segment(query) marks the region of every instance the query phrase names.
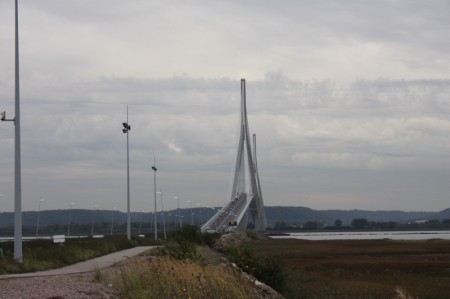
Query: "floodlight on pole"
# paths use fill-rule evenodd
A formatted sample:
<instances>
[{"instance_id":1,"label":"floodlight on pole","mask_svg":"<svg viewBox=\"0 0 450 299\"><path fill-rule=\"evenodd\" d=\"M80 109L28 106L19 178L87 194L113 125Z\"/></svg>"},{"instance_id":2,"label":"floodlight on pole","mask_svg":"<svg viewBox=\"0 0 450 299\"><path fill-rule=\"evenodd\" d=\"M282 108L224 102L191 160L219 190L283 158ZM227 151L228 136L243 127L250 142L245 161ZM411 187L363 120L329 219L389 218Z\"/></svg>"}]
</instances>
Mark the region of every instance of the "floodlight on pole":
<instances>
[{"instance_id":1,"label":"floodlight on pole","mask_svg":"<svg viewBox=\"0 0 450 299\"><path fill-rule=\"evenodd\" d=\"M180 202L178 194L177 196L173 196L175 197L173 198L177 200L177 212L179 223L179 227L181 230L182 226L181 222L180 207Z\"/></svg>"},{"instance_id":2,"label":"floodlight on pole","mask_svg":"<svg viewBox=\"0 0 450 299\"><path fill-rule=\"evenodd\" d=\"M154 237L156 241L157 239L157 200L156 193L157 195L156 186L156 174L157 170L155 160L155 155L154 157L154 166L153 164L152 169L154 172Z\"/></svg>"},{"instance_id":3,"label":"floodlight on pole","mask_svg":"<svg viewBox=\"0 0 450 299\"><path fill-rule=\"evenodd\" d=\"M73 205L75 205L75 203L71 202L70 205L69 213L68 226L68 230L67 235L69 238L70 234L71 218L71 213Z\"/></svg>"},{"instance_id":4,"label":"floodlight on pole","mask_svg":"<svg viewBox=\"0 0 450 299\"><path fill-rule=\"evenodd\" d=\"M192 206L192 202L193 201L189 200L185 202L189 203L190 210L191 216L191 225L193 225L193 215Z\"/></svg>"},{"instance_id":5,"label":"floodlight on pole","mask_svg":"<svg viewBox=\"0 0 450 299\"><path fill-rule=\"evenodd\" d=\"M159 191L156 193L160 194L160 201L161 205L162 219L163 225L164 239L166 239L167 238L166 234L165 217L164 213L163 198L163 192L161 191Z\"/></svg>"},{"instance_id":6,"label":"floodlight on pole","mask_svg":"<svg viewBox=\"0 0 450 299\"><path fill-rule=\"evenodd\" d=\"M114 234L113 233L113 227L114 219L114 215L116 208L117 207L113 207L112 215L111 218L111 222L110 235Z\"/></svg>"},{"instance_id":7,"label":"floodlight on pole","mask_svg":"<svg viewBox=\"0 0 450 299\"><path fill-rule=\"evenodd\" d=\"M145 211L141 210L140 215L139 230L139 236L141 234L142 222L142 216L144 212Z\"/></svg>"},{"instance_id":8,"label":"floodlight on pole","mask_svg":"<svg viewBox=\"0 0 450 299\"><path fill-rule=\"evenodd\" d=\"M92 218L91 233L92 238L94 235L94 226L95 212L96 208L97 210L98 205L94 205L93 207L92 214Z\"/></svg>"},{"instance_id":9,"label":"floodlight on pole","mask_svg":"<svg viewBox=\"0 0 450 299\"><path fill-rule=\"evenodd\" d=\"M131 129L131 127L128 122L128 104L127 107L127 122L122 123L123 127L122 132L127 134L127 239L130 240L131 238L131 224L130 205L130 185L129 164L129 134L128 134Z\"/></svg>"},{"instance_id":10,"label":"floodlight on pole","mask_svg":"<svg viewBox=\"0 0 450 299\"><path fill-rule=\"evenodd\" d=\"M38 238L39 228L40 212L41 208L41 204L44 200L42 197L38 202L38 210L37 214L36 229L36 239Z\"/></svg>"},{"instance_id":11,"label":"floodlight on pole","mask_svg":"<svg viewBox=\"0 0 450 299\"><path fill-rule=\"evenodd\" d=\"M200 225L201 227L202 221L202 211L201 204L198 203L196 204L199 216L198 218L201 218L199 219Z\"/></svg>"},{"instance_id":12,"label":"floodlight on pole","mask_svg":"<svg viewBox=\"0 0 450 299\"><path fill-rule=\"evenodd\" d=\"M18 23L18 0L15 0L15 117L12 119L6 119L6 112L4 111L0 112L0 121L12 121L15 126L15 166L14 195L15 193L14 200L14 260L19 263L23 263L22 238L22 207L21 184L21 154L20 121L20 104L19 59L19 46Z\"/></svg>"}]
</instances>

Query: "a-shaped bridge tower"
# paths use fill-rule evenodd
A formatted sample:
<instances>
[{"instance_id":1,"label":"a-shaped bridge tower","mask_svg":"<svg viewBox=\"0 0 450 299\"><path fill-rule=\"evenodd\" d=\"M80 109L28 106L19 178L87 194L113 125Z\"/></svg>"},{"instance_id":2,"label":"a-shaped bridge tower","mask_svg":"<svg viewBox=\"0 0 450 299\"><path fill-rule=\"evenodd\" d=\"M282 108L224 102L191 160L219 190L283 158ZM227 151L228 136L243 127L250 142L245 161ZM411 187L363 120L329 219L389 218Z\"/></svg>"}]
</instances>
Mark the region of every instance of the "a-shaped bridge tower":
<instances>
[{"instance_id":1,"label":"a-shaped bridge tower","mask_svg":"<svg viewBox=\"0 0 450 299\"><path fill-rule=\"evenodd\" d=\"M267 228L267 223L261 191L256 156L256 136L253 134L253 151L250 138L246 105L246 98L245 79L241 79L241 120L239 142L234 173L231 196L229 203L225 206L201 227L201 232L225 232L235 230L247 230L249 215L252 219L256 230L263 231Z\"/></svg>"}]
</instances>

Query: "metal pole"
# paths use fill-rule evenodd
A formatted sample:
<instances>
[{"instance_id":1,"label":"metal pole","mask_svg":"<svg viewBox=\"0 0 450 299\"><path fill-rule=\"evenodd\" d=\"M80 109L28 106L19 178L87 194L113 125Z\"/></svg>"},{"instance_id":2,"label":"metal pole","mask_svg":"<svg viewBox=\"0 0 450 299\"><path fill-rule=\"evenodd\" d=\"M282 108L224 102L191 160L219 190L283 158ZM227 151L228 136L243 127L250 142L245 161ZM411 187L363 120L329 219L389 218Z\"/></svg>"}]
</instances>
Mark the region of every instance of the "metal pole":
<instances>
[{"instance_id":1,"label":"metal pole","mask_svg":"<svg viewBox=\"0 0 450 299\"><path fill-rule=\"evenodd\" d=\"M19 46L18 23L18 0L16 0L15 3L15 122L14 120L15 128L15 203L14 226L14 259L21 264L23 262L22 243L22 218L21 195L21 157L20 120L20 95L19 72Z\"/></svg>"},{"instance_id":2,"label":"metal pole","mask_svg":"<svg viewBox=\"0 0 450 299\"><path fill-rule=\"evenodd\" d=\"M179 227L181 230L182 226L181 221L180 208L180 204L179 197L178 195L173 197L176 199L177 199L177 212L179 223Z\"/></svg>"},{"instance_id":3,"label":"metal pole","mask_svg":"<svg viewBox=\"0 0 450 299\"><path fill-rule=\"evenodd\" d=\"M163 203L163 192L161 191L157 193L161 194L160 195L161 209L162 213L163 229L164 235L164 239L166 239L166 232L165 219Z\"/></svg>"},{"instance_id":4,"label":"metal pole","mask_svg":"<svg viewBox=\"0 0 450 299\"><path fill-rule=\"evenodd\" d=\"M139 234L141 234L142 222L142 216L144 212L145 211L141 210L140 217L139 230Z\"/></svg>"},{"instance_id":5,"label":"metal pole","mask_svg":"<svg viewBox=\"0 0 450 299\"><path fill-rule=\"evenodd\" d=\"M71 218L71 214L72 208L74 204L73 202L70 203L69 214L68 229L68 230L67 236L70 236L70 230Z\"/></svg>"},{"instance_id":6,"label":"metal pole","mask_svg":"<svg viewBox=\"0 0 450 299\"><path fill-rule=\"evenodd\" d=\"M129 133L130 128L128 120L128 104L127 106L127 120L128 128L126 133L127 135L127 239L130 240L131 238L131 224L130 205L130 185L129 166Z\"/></svg>"},{"instance_id":7,"label":"metal pole","mask_svg":"<svg viewBox=\"0 0 450 299\"><path fill-rule=\"evenodd\" d=\"M189 200L186 202L190 204L189 205L191 216L191 225L193 225L193 215L192 206L192 202L193 201Z\"/></svg>"},{"instance_id":8,"label":"metal pole","mask_svg":"<svg viewBox=\"0 0 450 299\"><path fill-rule=\"evenodd\" d=\"M94 222L95 214L95 210L97 207L97 205L94 205L92 215L92 221L91 232L91 236L94 236Z\"/></svg>"},{"instance_id":9,"label":"metal pole","mask_svg":"<svg viewBox=\"0 0 450 299\"><path fill-rule=\"evenodd\" d=\"M114 217L114 213L116 209L114 206L112 213L111 222L110 236L111 235L113 234L113 225Z\"/></svg>"},{"instance_id":10,"label":"metal pole","mask_svg":"<svg viewBox=\"0 0 450 299\"><path fill-rule=\"evenodd\" d=\"M155 160L155 155L154 157L154 166L152 166L152 168L154 172L154 237L156 241L157 239L157 208L156 185L156 172L157 170Z\"/></svg>"},{"instance_id":11,"label":"metal pole","mask_svg":"<svg viewBox=\"0 0 450 299\"><path fill-rule=\"evenodd\" d=\"M41 198L38 202L38 211L37 216L36 231L36 240L38 237L39 229L39 225L40 213L41 203L45 200Z\"/></svg>"}]
</instances>

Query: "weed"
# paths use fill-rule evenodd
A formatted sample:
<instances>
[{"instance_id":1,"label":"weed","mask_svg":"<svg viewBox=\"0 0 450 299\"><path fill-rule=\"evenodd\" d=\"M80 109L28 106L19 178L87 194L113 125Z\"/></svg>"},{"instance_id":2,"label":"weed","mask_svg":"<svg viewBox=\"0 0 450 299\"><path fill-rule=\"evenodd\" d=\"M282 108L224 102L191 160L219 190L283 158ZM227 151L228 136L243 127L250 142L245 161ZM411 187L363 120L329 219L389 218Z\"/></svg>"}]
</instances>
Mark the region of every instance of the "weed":
<instances>
[{"instance_id":1,"label":"weed","mask_svg":"<svg viewBox=\"0 0 450 299\"><path fill-rule=\"evenodd\" d=\"M285 282L286 276L282 262L276 258L259 255L257 254L252 246L248 244L245 244L237 247L231 247L225 250L224 252L231 261L235 263L246 272L252 275L256 278L280 292L285 289Z\"/></svg>"},{"instance_id":2,"label":"weed","mask_svg":"<svg viewBox=\"0 0 450 299\"><path fill-rule=\"evenodd\" d=\"M415 299L415 298L407 293L405 289L404 289L399 286L394 287L395 295L394 299Z\"/></svg>"},{"instance_id":3,"label":"weed","mask_svg":"<svg viewBox=\"0 0 450 299\"><path fill-rule=\"evenodd\" d=\"M238 298L255 298L255 294L250 282L242 277L239 271L225 268L221 266L211 266L213 265L202 266L194 262L186 260L182 261L167 257L150 257L145 259L136 259L127 265L121 268L114 273L112 279L119 288L124 298Z\"/></svg>"},{"instance_id":4,"label":"weed","mask_svg":"<svg viewBox=\"0 0 450 299\"><path fill-rule=\"evenodd\" d=\"M100 282L105 281L105 275L101 269L99 267L95 266L94 273L94 281L96 282Z\"/></svg>"}]
</instances>

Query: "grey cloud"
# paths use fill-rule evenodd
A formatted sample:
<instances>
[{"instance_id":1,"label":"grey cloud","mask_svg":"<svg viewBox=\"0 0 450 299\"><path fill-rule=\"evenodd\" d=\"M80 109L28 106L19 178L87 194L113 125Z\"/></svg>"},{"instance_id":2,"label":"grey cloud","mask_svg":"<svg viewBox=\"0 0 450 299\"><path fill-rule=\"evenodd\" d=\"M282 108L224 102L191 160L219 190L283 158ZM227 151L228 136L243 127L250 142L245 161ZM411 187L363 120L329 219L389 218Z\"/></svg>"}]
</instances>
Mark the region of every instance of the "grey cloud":
<instances>
[{"instance_id":1,"label":"grey cloud","mask_svg":"<svg viewBox=\"0 0 450 299\"><path fill-rule=\"evenodd\" d=\"M21 2L21 76L24 184L24 205L26 209L34 208L34 194L45 192L54 208L65 208L68 201L77 198L79 208L88 207L100 197L104 208L124 205L125 136L121 131L127 104L130 110L130 143L134 205L145 209L152 178L150 168L155 153L160 166L159 181L165 191L212 205L224 203L237 142L240 92L239 79L246 76L250 130L257 134L259 167L266 204L306 205L315 208L398 208L405 207L439 210L447 207L448 184L438 184L448 173L449 134L450 93L448 43L448 3L444 1L419 2L403 1L284 1L283 5L271 1L183 2L161 3L144 1L47 1ZM13 64L12 3L2 1L0 7L0 56L0 109L13 116ZM13 127L3 123L0 130L0 191L5 199L12 197ZM433 199L426 206L421 203L426 195Z\"/></svg>"}]
</instances>

